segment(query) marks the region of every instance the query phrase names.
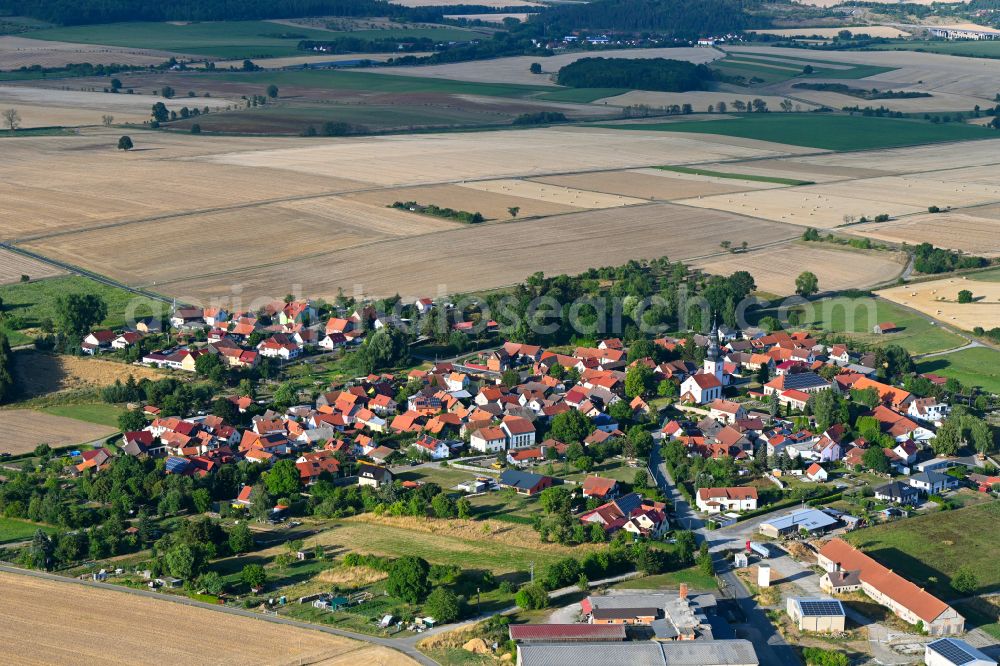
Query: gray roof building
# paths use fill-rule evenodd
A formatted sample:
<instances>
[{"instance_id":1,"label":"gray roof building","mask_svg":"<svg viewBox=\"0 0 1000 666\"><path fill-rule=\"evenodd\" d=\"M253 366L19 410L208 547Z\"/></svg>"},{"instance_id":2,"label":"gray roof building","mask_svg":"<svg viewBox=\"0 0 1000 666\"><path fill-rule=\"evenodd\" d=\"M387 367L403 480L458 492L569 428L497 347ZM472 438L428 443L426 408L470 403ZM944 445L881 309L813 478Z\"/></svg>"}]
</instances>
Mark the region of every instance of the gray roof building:
<instances>
[{"instance_id":1,"label":"gray roof building","mask_svg":"<svg viewBox=\"0 0 1000 666\"><path fill-rule=\"evenodd\" d=\"M518 646L518 666L579 666L584 663L605 666L757 666L759 661L751 643L745 640L707 641L638 642L586 644L535 644Z\"/></svg>"}]
</instances>

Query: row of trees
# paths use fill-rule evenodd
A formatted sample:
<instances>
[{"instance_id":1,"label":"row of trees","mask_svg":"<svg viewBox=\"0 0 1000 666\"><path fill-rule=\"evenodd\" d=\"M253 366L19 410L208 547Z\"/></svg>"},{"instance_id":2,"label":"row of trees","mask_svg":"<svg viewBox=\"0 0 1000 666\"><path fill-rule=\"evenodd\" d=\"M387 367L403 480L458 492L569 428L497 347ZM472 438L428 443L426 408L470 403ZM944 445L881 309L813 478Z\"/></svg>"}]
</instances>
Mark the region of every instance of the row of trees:
<instances>
[{"instance_id":1,"label":"row of trees","mask_svg":"<svg viewBox=\"0 0 1000 666\"><path fill-rule=\"evenodd\" d=\"M0 404L11 401L15 397L16 389L13 366L14 360L7 336L3 331L0 331Z\"/></svg>"}]
</instances>

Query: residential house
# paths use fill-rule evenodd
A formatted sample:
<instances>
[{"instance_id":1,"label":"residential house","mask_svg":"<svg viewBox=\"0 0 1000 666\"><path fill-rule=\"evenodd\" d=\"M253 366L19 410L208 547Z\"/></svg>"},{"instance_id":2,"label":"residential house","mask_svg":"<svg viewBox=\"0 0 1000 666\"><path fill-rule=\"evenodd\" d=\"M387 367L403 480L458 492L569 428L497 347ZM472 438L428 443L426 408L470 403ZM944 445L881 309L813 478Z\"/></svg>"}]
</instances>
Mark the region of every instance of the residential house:
<instances>
[{"instance_id":1,"label":"residential house","mask_svg":"<svg viewBox=\"0 0 1000 666\"><path fill-rule=\"evenodd\" d=\"M441 460L449 458L451 454L450 448L446 442L435 438L429 435L421 435L410 445L421 455L426 455L432 460Z\"/></svg>"},{"instance_id":2,"label":"residential house","mask_svg":"<svg viewBox=\"0 0 1000 666\"><path fill-rule=\"evenodd\" d=\"M818 463L814 463L808 467L804 475L809 479L815 482L825 482L828 477L826 470Z\"/></svg>"},{"instance_id":3,"label":"residential house","mask_svg":"<svg viewBox=\"0 0 1000 666\"><path fill-rule=\"evenodd\" d=\"M142 333L126 331L116 337L111 343L111 348L117 350L123 350L128 348L139 342L143 337Z\"/></svg>"},{"instance_id":4,"label":"residential house","mask_svg":"<svg viewBox=\"0 0 1000 666\"><path fill-rule=\"evenodd\" d=\"M752 511L758 509L758 493L755 487L733 487L699 488L696 497L696 505L702 511L709 513L719 513L725 511Z\"/></svg>"},{"instance_id":5,"label":"residential house","mask_svg":"<svg viewBox=\"0 0 1000 666\"><path fill-rule=\"evenodd\" d=\"M630 493L621 497L616 498L593 510L581 514L579 519L585 525L599 524L608 536L620 530L624 530L638 536L655 537L661 535L668 526L664 503L645 500L638 493Z\"/></svg>"},{"instance_id":6,"label":"residential house","mask_svg":"<svg viewBox=\"0 0 1000 666\"><path fill-rule=\"evenodd\" d=\"M712 401L709 405L709 415L711 418L731 424L738 420L746 419L747 415L746 410L738 403L720 399Z\"/></svg>"},{"instance_id":7,"label":"residential house","mask_svg":"<svg viewBox=\"0 0 1000 666\"><path fill-rule=\"evenodd\" d=\"M906 414L911 417L934 424L939 424L943 419L947 417L951 410L950 405L944 403L938 402L936 398L929 397L927 398L917 398L912 400L907 408Z\"/></svg>"},{"instance_id":8,"label":"residential house","mask_svg":"<svg viewBox=\"0 0 1000 666\"><path fill-rule=\"evenodd\" d=\"M887 484L874 488L874 497L877 499L891 502L899 504L915 505L919 500L920 491L915 487L899 481L894 481Z\"/></svg>"},{"instance_id":9,"label":"residential house","mask_svg":"<svg viewBox=\"0 0 1000 666\"><path fill-rule=\"evenodd\" d=\"M361 462L358 467L358 485L363 486L372 486L378 488L384 485L391 484L393 480L393 474L387 467Z\"/></svg>"},{"instance_id":10,"label":"residential house","mask_svg":"<svg viewBox=\"0 0 1000 666\"><path fill-rule=\"evenodd\" d=\"M535 426L529 419L517 416L505 416L500 426L506 436L508 447L512 449L534 447L536 436Z\"/></svg>"},{"instance_id":11,"label":"residential house","mask_svg":"<svg viewBox=\"0 0 1000 666\"><path fill-rule=\"evenodd\" d=\"M595 498L605 500L613 499L619 495L620 491L618 482L614 479L591 475L586 477L582 485L582 494L584 498Z\"/></svg>"},{"instance_id":12,"label":"residential house","mask_svg":"<svg viewBox=\"0 0 1000 666\"><path fill-rule=\"evenodd\" d=\"M959 485L959 480L952 476L934 471L927 471L912 475L908 479L909 485L928 495L938 494L948 489L957 488Z\"/></svg>"},{"instance_id":13,"label":"residential house","mask_svg":"<svg viewBox=\"0 0 1000 666\"><path fill-rule=\"evenodd\" d=\"M112 342L118 337L112 330L98 330L90 333L84 338L81 344L81 350L84 354L93 355L110 349Z\"/></svg>"},{"instance_id":14,"label":"residential house","mask_svg":"<svg viewBox=\"0 0 1000 666\"><path fill-rule=\"evenodd\" d=\"M504 450L507 445L507 432L501 428L493 426L480 428L472 433L470 437L470 448L481 453L496 453Z\"/></svg>"},{"instance_id":15,"label":"residential house","mask_svg":"<svg viewBox=\"0 0 1000 666\"><path fill-rule=\"evenodd\" d=\"M296 358L301 354L302 348L289 334L277 333L258 344L257 349L260 355L271 358L279 358L284 360L288 360Z\"/></svg>"}]
</instances>

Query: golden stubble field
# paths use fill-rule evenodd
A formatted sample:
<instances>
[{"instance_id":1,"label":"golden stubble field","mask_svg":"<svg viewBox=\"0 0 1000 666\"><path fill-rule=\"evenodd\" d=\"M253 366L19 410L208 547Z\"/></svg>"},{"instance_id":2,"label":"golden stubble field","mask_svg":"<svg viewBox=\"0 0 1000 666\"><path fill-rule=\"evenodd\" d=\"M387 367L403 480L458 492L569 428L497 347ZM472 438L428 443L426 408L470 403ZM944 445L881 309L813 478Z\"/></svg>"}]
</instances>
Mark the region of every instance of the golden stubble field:
<instances>
[{"instance_id":1,"label":"golden stubble field","mask_svg":"<svg viewBox=\"0 0 1000 666\"><path fill-rule=\"evenodd\" d=\"M28 396L42 395L59 391L109 386L117 380L126 381L129 375L133 376L137 381L143 379L157 380L162 378L167 374L163 371L143 366L136 366L98 358L48 354L30 350L20 350L14 356L14 371L19 380L23 392Z\"/></svg>"},{"instance_id":2,"label":"golden stubble field","mask_svg":"<svg viewBox=\"0 0 1000 666\"><path fill-rule=\"evenodd\" d=\"M753 275L758 289L775 295L789 295L795 293L795 279L802 272L808 270L817 276L820 290L836 290L874 286L891 281L901 273L905 265L906 255L902 253L877 252L865 253L843 249L825 248L795 243L748 252L696 261L694 265L712 274L727 275L740 270L748 271Z\"/></svg>"},{"instance_id":3,"label":"golden stubble field","mask_svg":"<svg viewBox=\"0 0 1000 666\"><path fill-rule=\"evenodd\" d=\"M914 309L949 324L968 330L980 326L988 330L1000 326L1000 282L978 281L973 276L948 278L895 287L877 292L882 297ZM972 291L973 303L963 304L958 303L958 293L962 290Z\"/></svg>"},{"instance_id":4,"label":"golden stubble field","mask_svg":"<svg viewBox=\"0 0 1000 666\"><path fill-rule=\"evenodd\" d=\"M844 228L849 233L895 243L907 243L913 245L927 242L940 247L991 258L1000 256L1000 219L979 214L980 208L971 208L961 212L946 212L911 216L883 223L872 223Z\"/></svg>"},{"instance_id":5,"label":"golden stubble field","mask_svg":"<svg viewBox=\"0 0 1000 666\"><path fill-rule=\"evenodd\" d=\"M60 275L65 272L50 265L5 249L0 248L0 285L19 282L22 276L27 274L32 280Z\"/></svg>"},{"instance_id":6,"label":"golden stubble field","mask_svg":"<svg viewBox=\"0 0 1000 666\"><path fill-rule=\"evenodd\" d=\"M531 179L537 182L584 190L634 197L653 201L658 200L666 201L719 194L773 188L783 186L770 183L684 174L650 168L539 177Z\"/></svg>"},{"instance_id":7,"label":"golden stubble field","mask_svg":"<svg viewBox=\"0 0 1000 666\"><path fill-rule=\"evenodd\" d=\"M0 453L9 453L15 455L31 452L40 444L44 443L54 448L77 444L88 443L111 435L117 432L115 428L30 410L0 410Z\"/></svg>"},{"instance_id":8,"label":"golden stubble field","mask_svg":"<svg viewBox=\"0 0 1000 666\"><path fill-rule=\"evenodd\" d=\"M10 35L0 37L0 70L13 70L23 66L40 65L46 67L61 67L71 63L111 64L152 65L161 64L177 54L164 51L116 47L111 46L39 40Z\"/></svg>"},{"instance_id":9,"label":"golden stubble field","mask_svg":"<svg viewBox=\"0 0 1000 666\"><path fill-rule=\"evenodd\" d=\"M0 644L0 661L25 665L76 664L82 666L102 664L209 664L222 665L265 664L279 666L299 664L408 666L417 662L394 650L328 634L132 594L66 582L38 579L16 574L0 573L0 585L5 603L0 611L0 626L4 626L4 639ZM99 618L101 640L89 639Z\"/></svg>"}]
</instances>

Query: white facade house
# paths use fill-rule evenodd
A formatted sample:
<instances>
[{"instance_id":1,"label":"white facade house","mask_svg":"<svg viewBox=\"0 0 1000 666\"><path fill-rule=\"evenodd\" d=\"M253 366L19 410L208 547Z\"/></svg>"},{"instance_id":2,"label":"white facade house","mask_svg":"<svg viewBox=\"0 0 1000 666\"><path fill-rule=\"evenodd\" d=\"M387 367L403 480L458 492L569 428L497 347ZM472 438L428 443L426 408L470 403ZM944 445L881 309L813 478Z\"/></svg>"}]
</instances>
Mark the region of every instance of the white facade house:
<instances>
[{"instance_id":1,"label":"white facade house","mask_svg":"<svg viewBox=\"0 0 1000 666\"><path fill-rule=\"evenodd\" d=\"M481 428L472 433L470 437L470 448L481 453L496 453L506 449L507 441L507 436L504 430L497 427L492 426Z\"/></svg>"},{"instance_id":2,"label":"white facade house","mask_svg":"<svg viewBox=\"0 0 1000 666\"><path fill-rule=\"evenodd\" d=\"M720 487L718 488L699 488L696 497L696 505L702 511L709 513L720 513L724 511L749 511L756 510L758 505L758 496L756 487Z\"/></svg>"}]
</instances>

